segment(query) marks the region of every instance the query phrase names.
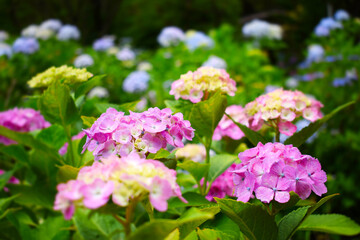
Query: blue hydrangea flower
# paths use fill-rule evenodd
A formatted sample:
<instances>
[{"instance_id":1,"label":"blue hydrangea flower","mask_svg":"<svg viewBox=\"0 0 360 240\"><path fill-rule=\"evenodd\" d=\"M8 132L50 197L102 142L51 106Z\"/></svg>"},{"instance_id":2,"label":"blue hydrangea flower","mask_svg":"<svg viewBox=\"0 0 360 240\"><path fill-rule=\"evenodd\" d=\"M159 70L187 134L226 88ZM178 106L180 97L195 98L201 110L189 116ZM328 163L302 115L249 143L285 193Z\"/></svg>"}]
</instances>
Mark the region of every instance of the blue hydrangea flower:
<instances>
[{"instance_id":1,"label":"blue hydrangea flower","mask_svg":"<svg viewBox=\"0 0 360 240\"><path fill-rule=\"evenodd\" d=\"M6 31L0 30L0 42L6 41L9 37L8 33Z\"/></svg>"},{"instance_id":2,"label":"blue hydrangea flower","mask_svg":"<svg viewBox=\"0 0 360 240\"><path fill-rule=\"evenodd\" d=\"M114 46L114 39L111 37L103 37L101 38L96 40L93 44L93 49L97 51L105 51L110 48Z\"/></svg>"},{"instance_id":3,"label":"blue hydrangea flower","mask_svg":"<svg viewBox=\"0 0 360 240\"><path fill-rule=\"evenodd\" d=\"M15 40L17 41L14 42L12 47L14 52L16 53L21 52L19 53L31 54L35 53L39 48L39 44L37 40L35 38L31 38L21 37Z\"/></svg>"},{"instance_id":4,"label":"blue hydrangea flower","mask_svg":"<svg viewBox=\"0 0 360 240\"><path fill-rule=\"evenodd\" d=\"M220 69L225 69L227 68L227 64L225 60L219 57L212 55L208 58L208 60L203 63L202 66L212 67Z\"/></svg>"},{"instance_id":5,"label":"blue hydrangea flower","mask_svg":"<svg viewBox=\"0 0 360 240\"><path fill-rule=\"evenodd\" d=\"M340 78L335 78L332 83L334 87L340 87L353 84L352 83L352 81L357 81L358 79L357 73L356 69L352 69L347 71L345 77Z\"/></svg>"},{"instance_id":6,"label":"blue hydrangea flower","mask_svg":"<svg viewBox=\"0 0 360 240\"><path fill-rule=\"evenodd\" d=\"M325 52L324 48L321 45L317 44L313 44L309 46L308 49L307 61L311 63L312 62L318 62L322 60L324 56Z\"/></svg>"},{"instance_id":7,"label":"blue hydrangea flower","mask_svg":"<svg viewBox=\"0 0 360 240\"><path fill-rule=\"evenodd\" d=\"M183 31L179 28L174 26L171 26L163 28L157 39L160 45L164 47L175 46L177 45L185 39L185 35Z\"/></svg>"},{"instance_id":8,"label":"blue hydrangea flower","mask_svg":"<svg viewBox=\"0 0 360 240\"><path fill-rule=\"evenodd\" d=\"M316 26L315 30L315 34L318 36L328 36L330 32L330 30L341 28L343 27L341 23L337 21L335 21L332 17L329 17L321 19L320 23Z\"/></svg>"},{"instance_id":9,"label":"blue hydrangea flower","mask_svg":"<svg viewBox=\"0 0 360 240\"><path fill-rule=\"evenodd\" d=\"M93 65L94 64L94 60L93 59L90 55L86 54L83 54L79 56L74 60L74 66L78 68L85 68Z\"/></svg>"},{"instance_id":10,"label":"blue hydrangea flower","mask_svg":"<svg viewBox=\"0 0 360 240\"><path fill-rule=\"evenodd\" d=\"M280 25L274 24L269 23L269 22L257 19L251 20L253 21L248 22L243 26L242 31L245 37L252 37L258 39L263 38L276 39L280 40L282 37L282 29Z\"/></svg>"},{"instance_id":11,"label":"blue hydrangea flower","mask_svg":"<svg viewBox=\"0 0 360 240\"><path fill-rule=\"evenodd\" d=\"M317 27L316 25L315 31L315 35L320 36L318 37L322 37L329 36L330 32L331 31L327 28L323 26L319 25Z\"/></svg>"},{"instance_id":12,"label":"blue hydrangea flower","mask_svg":"<svg viewBox=\"0 0 360 240\"><path fill-rule=\"evenodd\" d=\"M126 47L122 49L116 54L116 58L121 61L131 61L135 59L136 57L136 56L135 52L130 49L131 48Z\"/></svg>"},{"instance_id":13,"label":"blue hydrangea flower","mask_svg":"<svg viewBox=\"0 0 360 240\"><path fill-rule=\"evenodd\" d=\"M3 56L8 56L6 57L10 58L12 54L12 50L10 45L6 44L7 43L0 42L0 57Z\"/></svg>"},{"instance_id":14,"label":"blue hydrangea flower","mask_svg":"<svg viewBox=\"0 0 360 240\"><path fill-rule=\"evenodd\" d=\"M339 9L339 11L338 9L334 15L334 18L338 21L349 20L350 18L350 16L348 12L342 9Z\"/></svg>"},{"instance_id":15,"label":"blue hydrangea flower","mask_svg":"<svg viewBox=\"0 0 360 240\"><path fill-rule=\"evenodd\" d=\"M71 39L78 40L80 37L80 32L76 26L72 25L65 25L61 27L57 35L58 40L64 41L71 40Z\"/></svg>"},{"instance_id":16,"label":"blue hydrangea flower","mask_svg":"<svg viewBox=\"0 0 360 240\"><path fill-rule=\"evenodd\" d=\"M186 34L185 43L187 47L190 51L192 51L200 47L207 48L205 49L210 49L214 47L214 43L213 39L212 39L204 33L199 31L188 31Z\"/></svg>"},{"instance_id":17,"label":"blue hydrangea flower","mask_svg":"<svg viewBox=\"0 0 360 240\"><path fill-rule=\"evenodd\" d=\"M49 19L45 21L39 26L42 28L48 29L50 30L54 30L52 31L57 32L62 26L62 22L60 20L56 19Z\"/></svg>"},{"instance_id":18,"label":"blue hydrangea flower","mask_svg":"<svg viewBox=\"0 0 360 240\"><path fill-rule=\"evenodd\" d=\"M30 25L25 28L21 31L21 35L24 37L35 38L39 27L37 25L31 24L33 25Z\"/></svg>"},{"instance_id":19,"label":"blue hydrangea flower","mask_svg":"<svg viewBox=\"0 0 360 240\"><path fill-rule=\"evenodd\" d=\"M138 93L147 90L149 81L150 80L150 76L147 72L143 71L134 71L127 76L123 83L123 90L128 93Z\"/></svg>"}]
</instances>

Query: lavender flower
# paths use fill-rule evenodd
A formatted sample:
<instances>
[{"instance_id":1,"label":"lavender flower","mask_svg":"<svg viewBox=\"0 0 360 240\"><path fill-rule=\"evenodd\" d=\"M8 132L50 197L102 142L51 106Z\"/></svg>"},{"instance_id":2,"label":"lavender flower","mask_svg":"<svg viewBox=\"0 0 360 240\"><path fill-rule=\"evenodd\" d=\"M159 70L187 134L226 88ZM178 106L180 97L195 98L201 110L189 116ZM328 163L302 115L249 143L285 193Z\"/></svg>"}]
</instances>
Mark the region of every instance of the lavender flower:
<instances>
[{"instance_id":1,"label":"lavender flower","mask_svg":"<svg viewBox=\"0 0 360 240\"><path fill-rule=\"evenodd\" d=\"M160 45L164 47L175 46L177 45L185 39L185 35L183 31L179 28L174 26L169 26L171 27L166 27L163 29L162 30L157 39Z\"/></svg>"},{"instance_id":2,"label":"lavender flower","mask_svg":"<svg viewBox=\"0 0 360 240\"><path fill-rule=\"evenodd\" d=\"M187 47L190 51L192 51L200 47L207 48L205 49L210 49L214 47L214 41L208 36L204 33L199 31L195 31L191 30L193 31L187 31L185 41L185 43Z\"/></svg>"},{"instance_id":3,"label":"lavender flower","mask_svg":"<svg viewBox=\"0 0 360 240\"><path fill-rule=\"evenodd\" d=\"M134 60L136 56L135 52L130 49L131 48L125 47L116 54L117 59L121 61L130 61Z\"/></svg>"},{"instance_id":4,"label":"lavender flower","mask_svg":"<svg viewBox=\"0 0 360 240\"><path fill-rule=\"evenodd\" d=\"M132 93L136 93L145 91L148 87L148 83L150 79L150 75L147 72L143 71L134 71L127 76L123 83L123 89L125 92Z\"/></svg>"},{"instance_id":5,"label":"lavender flower","mask_svg":"<svg viewBox=\"0 0 360 240\"><path fill-rule=\"evenodd\" d=\"M350 18L350 16L348 12L342 9L339 9L339 11L338 9L334 15L334 18L338 21L349 20Z\"/></svg>"},{"instance_id":6,"label":"lavender flower","mask_svg":"<svg viewBox=\"0 0 360 240\"><path fill-rule=\"evenodd\" d=\"M55 32L59 30L62 26L62 22L60 20L56 19L49 19L45 21L39 26L42 28L51 30Z\"/></svg>"},{"instance_id":7,"label":"lavender flower","mask_svg":"<svg viewBox=\"0 0 360 240\"><path fill-rule=\"evenodd\" d=\"M93 65L94 64L94 60L93 59L90 55L86 54L83 54L79 56L74 60L74 66L78 68L85 68Z\"/></svg>"},{"instance_id":8,"label":"lavender flower","mask_svg":"<svg viewBox=\"0 0 360 240\"><path fill-rule=\"evenodd\" d=\"M71 40L71 39L78 40L80 37L80 33L77 27L73 25L65 25L60 28L58 33L57 36L58 40L64 41Z\"/></svg>"},{"instance_id":9,"label":"lavender flower","mask_svg":"<svg viewBox=\"0 0 360 240\"><path fill-rule=\"evenodd\" d=\"M225 60L219 57L212 55L208 58L208 60L203 63L202 66L212 67L220 69L225 69L227 68L227 64Z\"/></svg>"},{"instance_id":10,"label":"lavender flower","mask_svg":"<svg viewBox=\"0 0 360 240\"><path fill-rule=\"evenodd\" d=\"M103 37L101 38L96 40L93 44L93 49L97 51L105 51L110 48L114 46L114 38L110 37Z\"/></svg>"},{"instance_id":11,"label":"lavender flower","mask_svg":"<svg viewBox=\"0 0 360 240\"><path fill-rule=\"evenodd\" d=\"M16 40L13 44L13 50L16 54L18 52L28 54L32 54L36 52L39 48L39 44L37 40L34 38L28 38L23 37L16 39Z\"/></svg>"}]
</instances>

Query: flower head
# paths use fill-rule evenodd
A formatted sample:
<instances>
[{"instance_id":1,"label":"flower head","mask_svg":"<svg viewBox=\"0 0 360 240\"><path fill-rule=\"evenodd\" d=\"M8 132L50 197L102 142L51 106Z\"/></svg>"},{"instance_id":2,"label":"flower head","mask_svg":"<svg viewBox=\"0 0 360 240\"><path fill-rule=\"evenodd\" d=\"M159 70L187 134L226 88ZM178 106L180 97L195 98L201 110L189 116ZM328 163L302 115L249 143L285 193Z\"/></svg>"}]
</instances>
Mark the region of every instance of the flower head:
<instances>
[{"instance_id":1,"label":"flower head","mask_svg":"<svg viewBox=\"0 0 360 240\"><path fill-rule=\"evenodd\" d=\"M174 26L169 26L171 27L167 27L163 28L157 39L160 45L164 47L175 46L177 45L185 39L185 35L183 31L179 28Z\"/></svg>"},{"instance_id":2,"label":"flower head","mask_svg":"<svg viewBox=\"0 0 360 240\"><path fill-rule=\"evenodd\" d=\"M56 19L49 19L45 21L39 26L44 29L48 29L56 32L57 31L62 27L62 22L60 20Z\"/></svg>"},{"instance_id":3,"label":"flower head","mask_svg":"<svg viewBox=\"0 0 360 240\"><path fill-rule=\"evenodd\" d=\"M335 20L339 21L348 20L350 19L350 15L349 14L346 10L340 9L336 11L334 15Z\"/></svg>"},{"instance_id":4,"label":"flower head","mask_svg":"<svg viewBox=\"0 0 360 240\"><path fill-rule=\"evenodd\" d=\"M272 24L262 20L255 19L255 20L245 24L242 29L243 34L247 37L252 37L257 39L266 38L272 39L276 39L280 40L282 37L282 30L280 26L275 24Z\"/></svg>"},{"instance_id":5,"label":"flower head","mask_svg":"<svg viewBox=\"0 0 360 240\"><path fill-rule=\"evenodd\" d=\"M234 196L233 172L231 171L235 170L236 164L233 164L213 182L210 188L209 192L206 197L207 200L211 201L215 201L214 197L220 198L224 198L226 196ZM203 180L201 182L203 185Z\"/></svg>"},{"instance_id":6,"label":"flower head","mask_svg":"<svg viewBox=\"0 0 360 240\"><path fill-rule=\"evenodd\" d=\"M227 64L224 59L221 58L213 55L211 55L208 59L208 60L203 63L202 66L209 67L211 67L219 69L225 69L227 68Z\"/></svg>"},{"instance_id":7,"label":"flower head","mask_svg":"<svg viewBox=\"0 0 360 240\"><path fill-rule=\"evenodd\" d=\"M17 39L16 39L12 47L13 47L13 51L16 53L32 54L39 50L39 44L37 40L34 38L28 38L22 37Z\"/></svg>"},{"instance_id":8,"label":"flower head","mask_svg":"<svg viewBox=\"0 0 360 240\"><path fill-rule=\"evenodd\" d=\"M236 87L236 82L232 79L226 71L222 69L218 69L211 67L201 67L193 72L189 71L188 73L181 75L180 79L172 83L170 94L175 96L175 100L180 98L184 99L189 100L194 103L200 102L205 94L206 93L213 93L217 91L233 96L235 95Z\"/></svg>"},{"instance_id":9,"label":"flower head","mask_svg":"<svg viewBox=\"0 0 360 240\"><path fill-rule=\"evenodd\" d=\"M0 113L0 125L5 127L11 130L19 132L28 132L49 127L51 123L45 121L44 117L40 114L40 112L30 108L25 108L23 109L19 108L14 108ZM15 141L6 138L0 135L0 143L5 144L3 145L8 145L16 143Z\"/></svg>"},{"instance_id":10,"label":"flower head","mask_svg":"<svg viewBox=\"0 0 360 240\"><path fill-rule=\"evenodd\" d=\"M184 146L184 147L177 150L175 154L177 159L182 159L191 160L195 162L204 162L206 157L206 150L204 146L205 145L197 144L193 144L189 143Z\"/></svg>"},{"instance_id":11,"label":"flower head","mask_svg":"<svg viewBox=\"0 0 360 240\"><path fill-rule=\"evenodd\" d=\"M6 31L2 30L0 30L0 42L6 41L9 37L9 35Z\"/></svg>"},{"instance_id":12,"label":"flower head","mask_svg":"<svg viewBox=\"0 0 360 240\"><path fill-rule=\"evenodd\" d=\"M57 81L63 79L65 84L71 84L83 82L87 81L87 80L93 76L91 73L86 71L86 69L78 69L64 65L60 67L52 67L43 72L38 74L30 80L28 81L28 85L32 88L42 87L46 87L48 86L55 81Z\"/></svg>"},{"instance_id":13,"label":"flower head","mask_svg":"<svg viewBox=\"0 0 360 240\"><path fill-rule=\"evenodd\" d=\"M80 170L76 180L72 180L64 184L59 184L55 202L54 209L62 211L66 219L71 219L74 212L75 207L85 207L91 209L96 209L106 204L111 198L114 203L122 207L128 206L131 201L138 201L147 198L157 211L167 211L167 200L172 197L177 197L186 202L186 200L182 198L180 188L176 182L176 171L169 169L162 163L158 161L139 157L136 152L125 157L120 158L114 155L104 158L90 166L84 167Z\"/></svg>"},{"instance_id":14,"label":"flower head","mask_svg":"<svg viewBox=\"0 0 360 240\"><path fill-rule=\"evenodd\" d=\"M94 61L92 57L88 54L83 54L75 58L74 62L74 66L78 68L84 68L92 66L94 63Z\"/></svg>"},{"instance_id":15,"label":"flower head","mask_svg":"<svg viewBox=\"0 0 360 240\"><path fill-rule=\"evenodd\" d=\"M125 79L123 83L123 89L125 92L132 93L143 92L148 89L148 84L150 79L150 75L145 71L135 71L131 73L125 78Z\"/></svg>"},{"instance_id":16,"label":"flower head","mask_svg":"<svg viewBox=\"0 0 360 240\"><path fill-rule=\"evenodd\" d=\"M185 44L190 51L193 51L198 48L212 49L213 48L215 44L213 39L208 36L204 33L199 31L189 30L191 31L187 31L185 37Z\"/></svg>"},{"instance_id":17,"label":"flower head","mask_svg":"<svg viewBox=\"0 0 360 240\"><path fill-rule=\"evenodd\" d=\"M300 198L305 199L309 197L311 191L320 196L328 191L324 184L327 180L325 171L321 170L321 166L318 160L308 155L302 155L299 150L291 145L284 145L280 143L268 143L264 145L260 143L254 148L250 149L238 154L242 163L237 165L233 171L234 175L235 193L239 201L247 202L250 198L254 196L263 202L268 203L273 200L282 203L289 201L290 197L290 190L298 194Z\"/></svg>"},{"instance_id":18,"label":"flower head","mask_svg":"<svg viewBox=\"0 0 360 240\"><path fill-rule=\"evenodd\" d=\"M9 59L12 55L12 50L11 46L5 43L1 42L0 43L0 57L3 56L7 56Z\"/></svg>"},{"instance_id":19,"label":"flower head","mask_svg":"<svg viewBox=\"0 0 360 240\"><path fill-rule=\"evenodd\" d=\"M179 113L172 115L172 111L168 108L160 110L159 108L151 108L144 112L140 113L130 112L130 115L126 115L122 112L119 112L110 107L106 112L102 114L88 130L84 130L87 136L87 140L83 148L93 152L96 160L105 155L116 154L122 157L126 156L133 152L137 152L143 156L149 153L155 153L169 144L175 147L184 147L182 139L191 140L194 136L194 130L191 126L189 121L183 119L183 115Z\"/></svg>"},{"instance_id":20,"label":"flower head","mask_svg":"<svg viewBox=\"0 0 360 240\"><path fill-rule=\"evenodd\" d=\"M135 52L130 49L129 47L126 47L122 49L116 54L116 58L121 61L131 61L135 60L136 56Z\"/></svg>"},{"instance_id":21,"label":"flower head","mask_svg":"<svg viewBox=\"0 0 360 240\"><path fill-rule=\"evenodd\" d=\"M58 40L63 41L72 40L78 40L80 37L80 32L76 26L72 25L63 25L59 30L58 34L57 35Z\"/></svg>"},{"instance_id":22,"label":"flower head","mask_svg":"<svg viewBox=\"0 0 360 240\"><path fill-rule=\"evenodd\" d=\"M114 46L114 38L110 37L103 37L101 38L96 40L93 44L93 49L97 51L105 51Z\"/></svg>"}]
</instances>

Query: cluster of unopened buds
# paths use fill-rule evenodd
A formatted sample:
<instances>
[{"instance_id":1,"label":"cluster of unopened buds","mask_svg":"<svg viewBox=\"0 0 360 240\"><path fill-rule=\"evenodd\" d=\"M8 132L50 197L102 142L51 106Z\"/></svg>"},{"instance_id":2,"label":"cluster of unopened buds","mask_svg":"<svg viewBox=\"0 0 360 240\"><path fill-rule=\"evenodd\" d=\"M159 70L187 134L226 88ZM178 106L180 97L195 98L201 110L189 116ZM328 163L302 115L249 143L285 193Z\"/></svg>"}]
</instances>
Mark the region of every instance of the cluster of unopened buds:
<instances>
[{"instance_id":1,"label":"cluster of unopened buds","mask_svg":"<svg viewBox=\"0 0 360 240\"><path fill-rule=\"evenodd\" d=\"M41 129L46 128L50 126L49 122L45 121L44 117L40 113L40 112L30 108L25 108L23 109L19 108L14 108L0 113L0 125L5 127L11 130L19 132L28 132ZM3 145L8 145L16 143L16 142L7 138L0 136L0 143L5 144Z\"/></svg>"},{"instance_id":2,"label":"cluster of unopened buds","mask_svg":"<svg viewBox=\"0 0 360 240\"><path fill-rule=\"evenodd\" d=\"M160 161L142 158L137 153L133 153L125 157L120 157L112 155L95 162L92 166L85 166L80 170L76 180L71 180L67 183L59 184L57 188L58 192L55 201L54 209L62 211L64 215L65 219L71 219L74 213L76 207L84 207L90 209L96 209L106 205L111 197L113 203L122 207L126 207L133 201L141 201L148 198L153 207L159 211L166 211L168 207L167 200L172 197L177 197L186 202L181 193L180 188L176 182L176 171L168 168Z\"/></svg>"},{"instance_id":3,"label":"cluster of unopened buds","mask_svg":"<svg viewBox=\"0 0 360 240\"><path fill-rule=\"evenodd\" d=\"M242 164L238 164L233 171L234 175L235 194L238 201L247 202L252 198L254 193L257 198L263 202L268 203L274 200L281 203L289 202L290 196L291 190L300 196L301 200L310 197L311 191L320 196L328 191L324 183L328 180L326 174L321 168L321 165L317 159L307 155L302 155L298 148L288 145L284 145L280 143L268 143L264 145L260 143L255 147L247 150L238 154Z\"/></svg>"},{"instance_id":4,"label":"cluster of unopened buds","mask_svg":"<svg viewBox=\"0 0 360 240\"><path fill-rule=\"evenodd\" d=\"M168 108L160 110L159 108L151 108L141 113L130 112L130 116L111 108L104 112L93 124L90 129L84 130L87 136L87 141L83 147L83 151L87 150L92 151L96 161L108 155L116 154L122 157L126 156L133 152L136 152L145 157L150 153L155 153L169 144L175 147L183 147L183 138L191 141L194 136L194 130L188 120L184 120L182 113L177 113L172 115L172 111Z\"/></svg>"},{"instance_id":5,"label":"cluster of unopened buds","mask_svg":"<svg viewBox=\"0 0 360 240\"><path fill-rule=\"evenodd\" d=\"M172 83L171 88L170 94L175 96L176 100L180 98L187 100L189 100L193 103L199 103L202 99L206 99L210 96L208 95L219 91L234 97L236 90L236 82L230 78L229 74L223 69L218 69L211 67L201 67L193 72L189 71L188 73L181 75L180 79Z\"/></svg>"}]
</instances>

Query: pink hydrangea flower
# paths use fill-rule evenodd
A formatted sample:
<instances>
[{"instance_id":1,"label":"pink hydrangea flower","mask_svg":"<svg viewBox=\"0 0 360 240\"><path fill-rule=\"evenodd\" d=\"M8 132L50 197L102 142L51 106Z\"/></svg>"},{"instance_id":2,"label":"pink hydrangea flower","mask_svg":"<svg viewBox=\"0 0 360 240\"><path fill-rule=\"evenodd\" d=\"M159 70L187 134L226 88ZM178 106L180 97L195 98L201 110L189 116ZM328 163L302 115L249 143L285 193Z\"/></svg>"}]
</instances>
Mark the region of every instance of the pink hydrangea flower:
<instances>
[{"instance_id":1,"label":"pink hydrangea flower","mask_svg":"<svg viewBox=\"0 0 360 240\"><path fill-rule=\"evenodd\" d=\"M320 102L312 98L308 97L303 93L299 91L294 91L278 89L257 98L254 101L247 104L244 109L245 115L242 120L243 124L256 131L260 129L264 123L279 130L284 135L291 136L296 132L297 128L292 122L301 116L309 121L313 122L321 118L322 114L320 110L323 106Z\"/></svg>"},{"instance_id":2,"label":"pink hydrangea flower","mask_svg":"<svg viewBox=\"0 0 360 240\"><path fill-rule=\"evenodd\" d=\"M54 209L61 211L64 215L65 219L71 219L76 207L85 207L91 209L96 209L105 205L111 198L114 203L125 208L132 201L141 201L142 199L149 198L151 204L159 211L167 211L167 200L172 197L177 197L186 203L186 200L182 197L179 185L176 182L176 171L168 168L162 163L158 161L140 157L136 151L127 156L120 158L114 154L106 157L94 162L92 166L85 166L80 170L76 180L72 180L66 183L59 184L57 187L58 192L55 199Z\"/></svg>"},{"instance_id":3,"label":"pink hydrangea flower","mask_svg":"<svg viewBox=\"0 0 360 240\"><path fill-rule=\"evenodd\" d=\"M201 101L207 94L213 93L217 91L233 96L235 95L236 87L236 82L230 78L229 74L223 69L218 69L211 67L201 67L193 72L189 71L188 73L181 75L180 79L172 83L170 94L174 95L175 99L181 98L186 100L190 100L193 104Z\"/></svg>"},{"instance_id":4,"label":"pink hydrangea flower","mask_svg":"<svg viewBox=\"0 0 360 240\"><path fill-rule=\"evenodd\" d=\"M19 132L28 132L41 129L46 128L50 126L49 122L45 121L44 117L40 113L40 112L30 108L25 108L23 109L19 108L14 108L0 113L0 125L1 125L11 130ZM7 138L0 136L0 143L5 145L16 144L16 142Z\"/></svg>"},{"instance_id":5,"label":"pink hydrangea flower","mask_svg":"<svg viewBox=\"0 0 360 240\"><path fill-rule=\"evenodd\" d=\"M87 150L92 151L96 160L112 154L116 154L122 157L126 156L135 151L145 156L149 153L155 153L169 144L175 147L183 147L183 138L191 141L194 136L194 131L189 121L183 119L183 115L179 113L172 115L172 111L168 108L160 110L159 108L151 108L144 112L140 113L130 112L130 115L126 115L122 112L119 112L110 107L106 112L101 115L89 129L83 131L87 134L87 141L83 147L83 151Z\"/></svg>"},{"instance_id":6,"label":"pink hydrangea flower","mask_svg":"<svg viewBox=\"0 0 360 240\"><path fill-rule=\"evenodd\" d=\"M293 191L299 195L303 199L308 198L312 191L319 196L327 192L325 184L327 180L326 173L322 170L318 160L308 155L302 155L299 150L291 145L284 145L280 143L268 143L264 145L260 143L255 147L247 150L243 152L239 153L239 158L242 162L235 167L235 170L232 171L234 175L235 194L239 201L247 202L250 198L255 196L263 202L268 203L273 200L282 203L289 201L290 196L288 192Z\"/></svg>"},{"instance_id":7,"label":"pink hydrangea flower","mask_svg":"<svg viewBox=\"0 0 360 240\"><path fill-rule=\"evenodd\" d=\"M236 165L237 164L233 164L223 173L213 182L209 191L206 197L207 200L211 201L215 201L214 197L220 198L224 198L226 196L234 196L233 190L234 191L233 175L232 171L235 169ZM203 180L199 183L203 184Z\"/></svg>"},{"instance_id":8,"label":"pink hydrangea flower","mask_svg":"<svg viewBox=\"0 0 360 240\"><path fill-rule=\"evenodd\" d=\"M214 132L213 139L214 140L220 140L224 137L226 136L231 138L235 140L238 140L245 136L244 135L244 134L236 124L230 119L225 115L224 115L220 121ZM235 121L240 123L249 127L249 122L245 112L243 108L239 105L232 105L228 107L227 108L225 112L231 116Z\"/></svg>"}]
</instances>

